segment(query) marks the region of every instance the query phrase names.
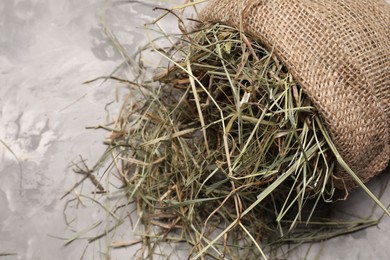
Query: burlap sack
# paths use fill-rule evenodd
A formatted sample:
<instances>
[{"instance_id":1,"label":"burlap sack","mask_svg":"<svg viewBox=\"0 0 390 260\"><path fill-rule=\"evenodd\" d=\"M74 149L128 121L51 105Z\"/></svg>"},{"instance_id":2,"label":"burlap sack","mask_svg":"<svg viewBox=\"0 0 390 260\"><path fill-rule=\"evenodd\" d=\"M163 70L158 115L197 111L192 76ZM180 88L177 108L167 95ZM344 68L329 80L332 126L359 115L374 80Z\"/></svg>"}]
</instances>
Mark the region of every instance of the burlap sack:
<instances>
[{"instance_id":1,"label":"burlap sack","mask_svg":"<svg viewBox=\"0 0 390 260\"><path fill-rule=\"evenodd\" d=\"M390 7L382 0L211 0L199 16L201 20L211 22L222 22L241 29L254 39L261 42L275 53L283 62L319 110L325 122L335 144L342 157L364 182L385 169L389 161L390 150ZM350 176L338 168L336 186L342 189L357 186Z\"/></svg>"}]
</instances>

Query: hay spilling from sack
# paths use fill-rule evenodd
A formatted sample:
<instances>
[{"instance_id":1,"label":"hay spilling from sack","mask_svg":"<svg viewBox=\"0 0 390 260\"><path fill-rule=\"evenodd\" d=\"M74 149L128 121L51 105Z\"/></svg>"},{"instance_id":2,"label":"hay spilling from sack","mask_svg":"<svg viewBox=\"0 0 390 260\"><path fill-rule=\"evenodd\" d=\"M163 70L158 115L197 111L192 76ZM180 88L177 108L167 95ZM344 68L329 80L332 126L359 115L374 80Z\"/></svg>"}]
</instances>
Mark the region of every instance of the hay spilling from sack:
<instances>
[{"instance_id":1,"label":"hay spilling from sack","mask_svg":"<svg viewBox=\"0 0 390 260\"><path fill-rule=\"evenodd\" d=\"M336 165L349 175L348 185L353 181L364 188L371 197L387 212L384 206L375 198L343 160L332 141L319 111L274 52L238 29L219 23L201 23L196 31L188 32L179 17L179 26L182 30L183 35L169 35L159 25L161 36L147 47L164 58L161 65L152 79L148 80L145 64L146 47L136 57L137 74L133 82L113 76L107 77L130 85L130 96L123 105L117 121L108 127L103 127L113 132L105 142L109 147L103 159L107 160L107 154L112 155L112 162L104 174L113 174L121 182L122 186L113 185L111 176L107 175L107 187L103 187L92 173L101 166L101 161L91 170L78 170L93 181L94 185L110 199L124 192L128 202L135 202L137 214L133 229L142 237L140 258L161 254L160 245L165 242L185 243L191 246L188 256L194 258L256 259L270 255L278 258L279 249L287 243L300 243L319 241L377 224L378 220L369 219L350 222L328 221L325 206L338 199L335 193L335 183L343 183L336 171ZM115 213L127 203L107 211L116 224L92 240L100 238L112 231L124 221ZM117 242L114 247L125 245Z\"/></svg>"},{"instance_id":2,"label":"hay spilling from sack","mask_svg":"<svg viewBox=\"0 0 390 260\"><path fill-rule=\"evenodd\" d=\"M208 24L199 30L179 38L178 42L168 49L153 49L165 57L169 64L159 71L152 82L145 82L139 86L146 96L136 103L129 103L121 113L118 128L106 142L113 148L115 161L130 200L135 200L141 223L145 225L145 235L152 252L161 241L185 241L193 246L191 256L202 256L256 257L266 254L275 244L316 240L308 230L313 226L322 226L314 232L319 234L326 225L322 222L311 222L318 203L333 202L334 189L333 185L335 161L323 123L316 109L283 64L268 50L257 42L251 41L241 32L229 26L218 24ZM318 240L334 235L327 226ZM306 224L307 230L295 228Z\"/></svg>"}]
</instances>

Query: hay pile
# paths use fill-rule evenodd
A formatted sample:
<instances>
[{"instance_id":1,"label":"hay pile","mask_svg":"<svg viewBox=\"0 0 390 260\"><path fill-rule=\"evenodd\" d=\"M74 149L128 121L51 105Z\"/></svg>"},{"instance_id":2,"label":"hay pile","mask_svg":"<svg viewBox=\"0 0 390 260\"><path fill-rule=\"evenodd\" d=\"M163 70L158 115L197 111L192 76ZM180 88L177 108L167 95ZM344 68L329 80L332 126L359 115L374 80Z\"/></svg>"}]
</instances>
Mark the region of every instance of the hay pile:
<instances>
[{"instance_id":1,"label":"hay pile","mask_svg":"<svg viewBox=\"0 0 390 260\"><path fill-rule=\"evenodd\" d=\"M146 98L122 111L121 125L107 142L115 151L116 164L121 165L120 170L129 198L135 200L141 221L146 227L146 235L155 246L160 241L186 241L193 245L192 256L225 254L231 257L255 257L264 254L265 246L297 239L293 232L298 224L309 223L318 203L332 202L335 189L333 185L335 161L323 123L315 107L280 61L260 44L250 40L236 29L220 24L205 24L203 28L181 38L169 51L162 53L170 62L166 69L162 69L153 79L158 82L157 87L145 86Z\"/></svg>"},{"instance_id":2,"label":"hay pile","mask_svg":"<svg viewBox=\"0 0 390 260\"><path fill-rule=\"evenodd\" d=\"M338 153L319 111L275 53L238 28L219 23L198 23L197 29L190 33L182 27L183 23L179 20L184 35L162 35L174 43L168 46L159 46L153 41L150 45L152 51L162 56L165 61L151 80L143 80L137 83L112 77L132 85L132 93L141 93L142 97L135 102L130 99L124 104L111 136L106 141L117 169L116 176L121 180L128 199L135 202L139 218L137 222L144 224L143 243L143 255L153 255L160 242L185 242L193 246L188 256L196 258L201 257L237 259L254 259L261 256L265 258L286 242L299 243L324 239L376 224L376 221L333 224L328 225L324 216L315 216L317 205L337 201L335 182L340 183L340 176L335 173L336 166L342 169L359 185L387 212L385 208L367 189ZM141 61L139 70L142 74L145 69ZM142 51L137 59L142 60Z\"/></svg>"}]
</instances>

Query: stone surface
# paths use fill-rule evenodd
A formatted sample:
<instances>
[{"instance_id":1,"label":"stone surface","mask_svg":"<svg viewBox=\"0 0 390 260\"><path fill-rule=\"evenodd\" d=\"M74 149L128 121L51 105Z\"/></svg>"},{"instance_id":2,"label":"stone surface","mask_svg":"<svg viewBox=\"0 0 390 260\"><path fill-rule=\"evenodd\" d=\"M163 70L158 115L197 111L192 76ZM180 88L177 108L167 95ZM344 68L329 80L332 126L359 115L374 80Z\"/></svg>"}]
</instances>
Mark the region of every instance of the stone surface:
<instances>
[{"instance_id":1,"label":"stone surface","mask_svg":"<svg viewBox=\"0 0 390 260\"><path fill-rule=\"evenodd\" d=\"M87 246L85 259L100 259L107 250L104 245L94 244L89 245L85 239L64 247L65 240L74 234L73 230L82 230L98 220L97 210L92 208L67 209L67 218L78 217L70 226L65 225L64 214L65 200L60 200L61 196L72 187L77 178L70 168L71 163L79 160L80 154L92 165L106 148L101 144L106 132L86 130L85 126L94 126L105 122L114 116L120 102L115 99L116 93L124 93L123 87L113 82L103 84L99 82L83 85L84 81L111 73L122 60L122 56L112 45L101 28L107 25L124 45L125 50L131 53L146 39L143 29L136 29L158 15L150 8L160 3L152 1L141 4L136 1L110 1L95 0L73 1L1 0L0 6L0 115L0 254L11 253L17 255L2 257L2 259L81 259ZM346 236L336 238L314 246L307 259L312 259L318 254L323 259L387 259L390 227L390 218L385 217L379 226ZM338 208L351 215L369 215L373 204L361 190L355 190L347 201L339 204ZM388 171L368 185L377 194L382 184L387 182L390 175ZM134 252L130 249L112 252L119 259L130 259ZM387 206L390 202L390 189L386 189L381 201ZM307 247L296 251L296 258L301 259L305 256ZM132 239L131 234L127 234L126 240Z\"/></svg>"}]
</instances>

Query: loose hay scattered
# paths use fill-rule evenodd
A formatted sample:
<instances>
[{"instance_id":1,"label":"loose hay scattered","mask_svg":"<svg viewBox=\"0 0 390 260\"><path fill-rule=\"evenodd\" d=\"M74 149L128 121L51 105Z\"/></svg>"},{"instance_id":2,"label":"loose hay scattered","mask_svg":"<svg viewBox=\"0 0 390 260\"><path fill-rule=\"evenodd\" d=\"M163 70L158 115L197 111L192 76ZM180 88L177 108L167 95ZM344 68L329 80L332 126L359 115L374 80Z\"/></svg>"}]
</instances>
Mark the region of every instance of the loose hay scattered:
<instances>
[{"instance_id":1,"label":"loose hay scattered","mask_svg":"<svg viewBox=\"0 0 390 260\"><path fill-rule=\"evenodd\" d=\"M221 24L202 24L198 30L180 35L165 35L171 39L175 39L175 43L167 48L156 48L154 41L150 45L153 51L163 56L165 63L157 72L152 81L143 80L140 84L112 77L138 87L132 93L142 93L143 97L136 100L128 99L124 105L110 138L106 140L120 179L128 200L135 202L140 222L144 225L143 241L145 254L152 255L161 242L185 242L193 246L189 254L193 258L202 257L237 259L254 259L261 256L265 257L287 242L299 243L320 240L376 224L375 220L350 223L332 223L328 225L323 216L315 216L317 205L337 201L333 182L337 177L334 173L336 161L342 162L333 146L319 113L286 68L272 52L237 29Z\"/></svg>"},{"instance_id":2,"label":"loose hay scattered","mask_svg":"<svg viewBox=\"0 0 390 260\"><path fill-rule=\"evenodd\" d=\"M298 223L308 223L319 201L329 202L333 200L334 188L332 184L335 161L323 133L324 127L317 111L286 69L273 54L257 42L251 42L245 35L233 28L221 24L205 25L202 29L182 37L168 52L162 53L169 62L168 69L161 70L153 79L159 82L156 89L150 87L144 100L126 108L122 113L120 130L112 135L108 143L115 149L117 164L122 165L121 172L129 197L135 200L142 222L146 227L146 237L154 236L156 240L188 241L193 246L192 255L227 256L235 258L263 255L261 240L266 246L288 236ZM308 202L310 206L303 210Z\"/></svg>"}]
</instances>

